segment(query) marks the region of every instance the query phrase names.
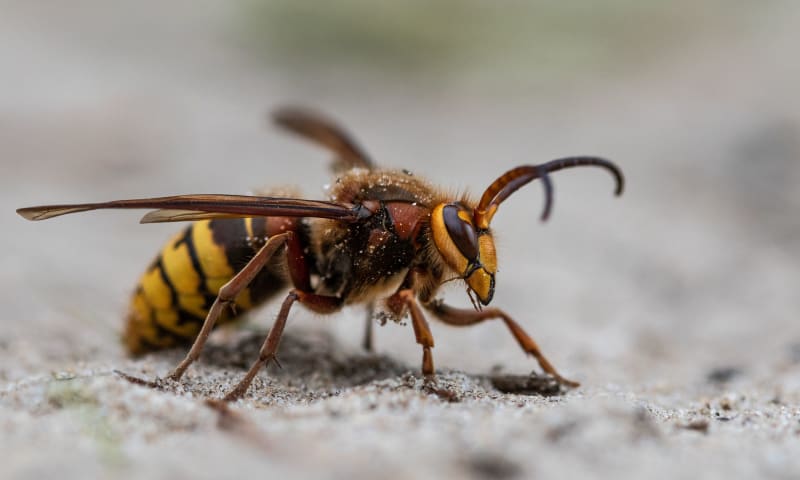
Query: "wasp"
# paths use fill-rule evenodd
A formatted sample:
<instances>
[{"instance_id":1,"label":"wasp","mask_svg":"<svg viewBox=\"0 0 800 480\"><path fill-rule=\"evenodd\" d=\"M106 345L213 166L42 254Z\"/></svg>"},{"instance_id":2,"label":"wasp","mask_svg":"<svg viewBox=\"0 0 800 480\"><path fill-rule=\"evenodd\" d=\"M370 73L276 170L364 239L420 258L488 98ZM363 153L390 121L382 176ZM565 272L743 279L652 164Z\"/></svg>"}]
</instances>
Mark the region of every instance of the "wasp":
<instances>
[{"instance_id":1,"label":"wasp","mask_svg":"<svg viewBox=\"0 0 800 480\"><path fill-rule=\"evenodd\" d=\"M415 338L422 350L422 374L429 379L435 378L433 356L434 339L424 311L451 326L470 326L492 319L503 322L524 352L535 357L542 370L567 387L580 385L562 376L546 358L533 338L504 310L488 307L494 295L498 265L491 223L500 205L519 189L538 178L544 187L543 222L551 214L553 191L550 173L574 167L595 166L611 172L616 182L615 195L621 195L625 183L621 170L609 160L592 156L565 157L536 165L522 165L507 171L492 182L477 201L467 195L454 196L405 170L380 169L343 128L320 114L300 108L282 108L272 115L276 125L328 149L334 156L332 167L336 176L327 200L308 200L286 191L265 192L261 195L198 194L80 204L50 205L17 209L17 213L29 220L42 220L66 214L101 209L150 209L140 223L191 221L190 225L170 240L142 276L132 296L123 339L129 353L134 355L182 344L191 345L185 357L167 377L177 382L199 356L214 326L235 320L248 310L287 290L276 318L263 343L258 356L241 381L224 398L235 401L246 392L260 369L271 361L277 362L276 354L290 311L296 302L318 314L332 314L347 305L363 304L369 312L364 345L370 347L373 310L378 307L381 317L399 321L409 316ZM464 282L473 309L452 307L437 297L441 285L452 280Z\"/></svg>"}]
</instances>

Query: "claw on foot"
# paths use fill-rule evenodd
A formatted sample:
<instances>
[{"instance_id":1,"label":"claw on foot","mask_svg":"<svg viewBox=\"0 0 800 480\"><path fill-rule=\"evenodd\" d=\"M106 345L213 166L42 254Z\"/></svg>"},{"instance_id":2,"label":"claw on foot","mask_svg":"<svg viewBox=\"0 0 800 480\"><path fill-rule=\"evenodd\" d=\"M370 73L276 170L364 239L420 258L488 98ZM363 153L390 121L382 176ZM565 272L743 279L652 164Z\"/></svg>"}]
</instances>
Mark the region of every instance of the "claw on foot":
<instances>
[{"instance_id":1,"label":"claw on foot","mask_svg":"<svg viewBox=\"0 0 800 480\"><path fill-rule=\"evenodd\" d=\"M270 361L274 362L278 368L282 370L283 369L282 365L279 361L277 355L272 355L272 357L268 359L265 363L265 368L268 366Z\"/></svg>"},{"instance_id":2,"label":"claw on foot","mask_svg":"<svg viewBox=\"0 0 800 480\"><path fill-rule=\"evenodd\" d=\"M569 388L575 388L580 387L581 384L578 382L570 380L556 373L549 372L545 372L545 375L547 375L557 382L561 386Z\"/></svg>"},{"instance_id":3,"label":"claw on foot","mask_svg":"<svg viewBox=\"0 0 800 480\"><path fill-rule=\"evenodd\" d=\"M165 377L165 379L175 382L179 382L184 374L186 369L178 367Z\"/></svg>"},{"instance_id":4,"label":"claw on foot","mask_svg":"<svg viewBox=\"0 0 800 480\"><path fill-rule=\"evenodd\" d=\"M555 379L562 385L566 387L572 388L576 388L580 387L581 384L578 382L569 380L562 377L559 377Z\"/></svg>"}]
</instances>

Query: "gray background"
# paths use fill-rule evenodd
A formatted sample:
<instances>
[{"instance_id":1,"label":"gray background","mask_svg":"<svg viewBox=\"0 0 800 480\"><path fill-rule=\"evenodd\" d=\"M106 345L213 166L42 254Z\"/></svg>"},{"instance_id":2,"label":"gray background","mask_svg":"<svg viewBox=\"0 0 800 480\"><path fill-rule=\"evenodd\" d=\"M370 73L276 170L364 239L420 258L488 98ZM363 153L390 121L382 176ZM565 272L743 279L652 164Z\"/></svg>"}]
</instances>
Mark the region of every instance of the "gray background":
<instances>
[{"instance_id":1,"label":"gray background","mask_svg":"<svg viewBox=\"0 0 800 480\"><path fill-rule=\"evenodd\" d=\"M800 5L790 1L680 1L662 5L618 0L569 7L557 2L509 2L501 9L479 1L414 2L377 7L370 2L173 2L2 2L0 20L0 201L0 303L4 308L0 338L0 476L7 478L81 478L99 474L155 478L236 476L425 477L459 474L480 478L587 475L624 478L797 478L800 474L800 220L800 61ZM207 358L167 392L135 387L110 373L115 369L146 377L162 376L179 360L179 350L130 361L117 343L123 315L134 281L176 226L139 226L136 212L99 212L32 224L14 215L13 208L38 204L186 193L240 193L263 186L298 185L312 198L323 198L328 153L268 128L267 110L290 102L326 111L347 126L381 165L407 168L448 190L478 193L507 168L580 153L604 155L623 167L629 185L624 197L615 200L608 175L591 169L557 173L555 211L547 225L538 222L541 187L527 187L505 203L495 220L501 269L495 299L527 328L561 371L584 385L560 397L501 395L483 377L492 370L525 375L535 367L498 323L457 330L433 322L440 381L459 395L454 404L419 389L419 350L409 326L387 325L376 330L377 356L359 352L363 313L356 308L325 318L297 309L292 315L281 357L284 368L261 375L249 397L222 419L200 399L222 392L243 373L278 306L266 305L242 328L219 332ZM469 304L462 288L449 288L445 295L453 304Z\"/></svg>"}]
</instances>

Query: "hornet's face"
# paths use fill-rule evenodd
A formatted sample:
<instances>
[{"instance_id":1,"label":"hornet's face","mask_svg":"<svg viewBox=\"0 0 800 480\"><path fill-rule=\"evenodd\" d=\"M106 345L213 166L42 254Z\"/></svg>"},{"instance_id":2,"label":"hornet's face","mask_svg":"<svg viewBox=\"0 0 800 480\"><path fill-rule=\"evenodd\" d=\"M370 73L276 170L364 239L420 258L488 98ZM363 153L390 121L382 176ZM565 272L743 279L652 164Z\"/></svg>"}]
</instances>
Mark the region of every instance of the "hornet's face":
<instances>
[{"instance_id":1,"label":"hornet's face","mask_svg":"<svg viewBox=\"0 0 800 480\"><path fill-rule=\"evenodd\" d=\"M598 157L579 156L561 158L539 165L522 165L506 172L489 185L474 208L469 208L458 202L437 205L432 212L431 227L435 246L448 266L455 270L466 282L470 290L476 294L481 304L488 305L492 299L494 291L496 268L496 255L494 243L489 226L500 204L516 191L533 180L538 178L542 180L545 192L545 205L541 217L543 221L548 218L552 203L552 184L549 177L550 172L568 168L583 166L599 166L612 173L616 181L615 195L621 195L625 183L622 173L613 163Z\"/></svg>"},{"instance_id":2,"label":"hornet's face","mask_svg":"<svg viewBox=\"0 0 800 480\"><path fill-rule=\"evenodd\" d=\"M431 222L434 244L446 263L460 275L466 282L468 286L477 296L482 305L487 305L491 302L494 292L496 267L496 253L493 238L488 229L479 229L475 224L473 218L473 211L458 203L449 203L436 206L432 213Z\"/></svg>"}]
</instances>

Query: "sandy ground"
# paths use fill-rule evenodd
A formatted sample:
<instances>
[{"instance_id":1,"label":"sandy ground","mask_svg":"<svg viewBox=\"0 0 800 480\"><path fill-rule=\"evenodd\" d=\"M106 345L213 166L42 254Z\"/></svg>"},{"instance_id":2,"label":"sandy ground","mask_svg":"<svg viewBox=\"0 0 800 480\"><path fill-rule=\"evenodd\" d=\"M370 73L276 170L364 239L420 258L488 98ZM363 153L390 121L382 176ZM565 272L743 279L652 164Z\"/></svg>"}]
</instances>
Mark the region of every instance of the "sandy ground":
<instances>
[{"instance_id":1,"label":"sandy ground","mask_svg":"<svg viewBox=\"0 0 800 480\"><path fill-rule=\"evenodd\" d=\"M429 86L337 75L298 79L250 61L237 50L219 47L210 10L189 14L191 27L175 22L177 7L167 8L145 39L127 42L150 17L134 11L118 10L107 24L69 10L50 12L17 3L0 17L0 57L7 58L0 91L1 186L0 301L4 307L0 337L0 477L225 478L229 477L432 478L449 474L472 478L597 477L637 478L800 478L800 193L800 63L795 59L800 11L793 3L775 3L735 29L719 28L638 68L628 66L554 89L492 88L454 80ZM418 373L420 353L409 326L390 324L376 330L377 354L359 350L364 312L354 308L331 317L317 317L299 308L292 315L280 353L282 366L261 374L245 399L222 410L207 406L239 378L256 351L278 305L268 304L238 329L221 330L183 382L152 389L125 382L114 370L148 378L166 374L183 355L178 350L128 360L117 341L126 302L134 280L175 226L139 226L133 213L100 213L31 224L14 215L13 208L44 203L197 192L237 193L265 185L296 184L318 199L327 178L325 153L264 127L267 107L298 100L340 117L382 164L408 168L450 189L478 192L506 168L575 153L603 154L624 168L629 188L621 199L612 198L610 178L595 171L557 174L555 213L546 225L535 220L542 194L535 186L515 195L496 217L501 272L495 301L527 327L561 371L584 384L576 390L556 392L548 385L525 394L503 393L491 377L503 374L527 376L535 367L499 324L456 330L434 323L439 384L449 396L426 390ZM460 287L445 292L452 303L469 304Z\"/></svg>"}]
</instances>

